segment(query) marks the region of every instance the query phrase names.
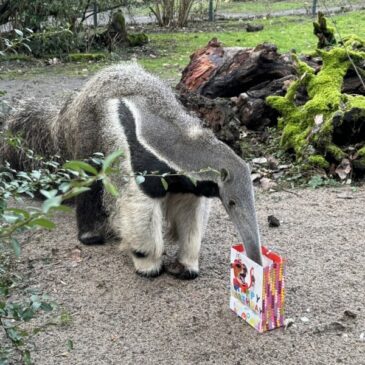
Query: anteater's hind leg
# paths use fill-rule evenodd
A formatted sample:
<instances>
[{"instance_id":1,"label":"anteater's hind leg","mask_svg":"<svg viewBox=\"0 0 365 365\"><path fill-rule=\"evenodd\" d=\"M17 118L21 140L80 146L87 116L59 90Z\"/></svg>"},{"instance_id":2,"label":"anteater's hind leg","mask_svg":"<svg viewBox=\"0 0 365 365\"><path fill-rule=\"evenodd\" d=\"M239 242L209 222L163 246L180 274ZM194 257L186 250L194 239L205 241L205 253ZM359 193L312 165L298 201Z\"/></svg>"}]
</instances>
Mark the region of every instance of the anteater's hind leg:
<instances>
[{"instance_id":1,"label":"anteater's hind leg","mask_svg":"<svg viewBox=\"0 0 365 365\"><path fill-rule=\"evenodd\" d=\"M108 216L103 205L103 185L101 181L98 181L92 185L90 190L76 197L76 212L78 231L78 239L83 243L88 245L105 243L106 237L106 229Z\"/></svg>"}]
</instances>

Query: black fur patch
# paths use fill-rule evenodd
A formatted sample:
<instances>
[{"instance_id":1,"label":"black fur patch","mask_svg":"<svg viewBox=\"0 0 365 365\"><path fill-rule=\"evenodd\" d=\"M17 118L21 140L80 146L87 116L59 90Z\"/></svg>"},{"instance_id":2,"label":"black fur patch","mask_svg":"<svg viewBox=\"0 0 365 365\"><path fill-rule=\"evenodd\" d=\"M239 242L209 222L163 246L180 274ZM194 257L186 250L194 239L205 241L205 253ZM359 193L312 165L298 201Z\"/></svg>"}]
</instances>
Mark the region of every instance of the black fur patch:
<instances>
[{"instance_id":1,"label":"black fur patch","mask_svg":"<svg viewBox=\"0 0 365 365\"><path fill-rule=\"evenodd\" d=\"M145 253L140 251L134 250L133 249L132 253L135 257L140 258L146 258L148 255Z\"/></svg>"},{"instance_id":2,"label":"black fur patch","mask_svg":"<svg viewBox=\"0 0 365 365\"><path fill-rule=\"evenodd\" d=\"M105 234L104 230L108 216L105 210L102 202L103 194L103 186L101 181L98 181L92 185L89 191L83 193L76 197L76 212L78 231L78 237L81 242L85 244L100 244L105 242ZM81 238L84 233L94 233L86 238Z\"/></svg>"},{"instance_id":3,"label":"black fur patch","mask_svg":"<svg viewBox=\"0 0 365 365\"><path fill-rule=\"evenodd\" d=\"M161 174L168 173L174 174L176 171L160 160L140 143L136 135L136 127L133 115L127 106L121 101L119 109L119 113L120 121L123 126L128 142L130 150L132 167L134 172L153 171L157 171ZM168 184L168 190L163 187L160 177L147 177L140 187L145 194L153 198L157 198L164 197L167 192L174 193L191 193L198 196L213 197L219 197L219 192L218 186L215 182L209 181L198 181L196 186L192 183L190 179L184 176L166 176L165 179Z\"/></svg>"}]
</instances>

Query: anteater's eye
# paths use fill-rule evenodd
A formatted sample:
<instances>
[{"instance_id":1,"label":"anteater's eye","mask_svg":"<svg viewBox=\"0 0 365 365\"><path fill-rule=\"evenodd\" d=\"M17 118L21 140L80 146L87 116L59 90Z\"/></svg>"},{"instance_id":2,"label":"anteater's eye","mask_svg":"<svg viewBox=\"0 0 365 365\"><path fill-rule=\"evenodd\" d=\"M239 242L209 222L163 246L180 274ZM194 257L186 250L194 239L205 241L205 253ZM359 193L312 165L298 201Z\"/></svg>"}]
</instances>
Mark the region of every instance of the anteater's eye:
<instances>
[{"instance_id":1,"label":"anteater's eye","mask_svg":"<svg viewBox=\"0 0 365 365\"><path fill-rule=\"evenodd\" d=\"M231 208L235 206L236 204L237 203L233 200L230 200L229 203L229 207Z\"/></svg>"}]
</instances>

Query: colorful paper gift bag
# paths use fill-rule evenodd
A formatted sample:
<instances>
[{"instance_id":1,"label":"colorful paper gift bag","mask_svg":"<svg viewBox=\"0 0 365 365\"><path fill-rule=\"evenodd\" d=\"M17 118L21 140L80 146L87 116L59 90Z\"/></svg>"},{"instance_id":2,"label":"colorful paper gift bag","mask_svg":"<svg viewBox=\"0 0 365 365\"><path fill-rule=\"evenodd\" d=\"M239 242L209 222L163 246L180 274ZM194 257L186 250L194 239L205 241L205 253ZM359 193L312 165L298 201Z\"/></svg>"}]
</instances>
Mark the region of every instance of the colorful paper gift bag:
<instances>
[{"instance_id":1,"label":"colorful paper gift bag","mask_svg":"<svg viewBox=\"0 0 365 365\"><path fill-rule=\"evenodd\" d=\"M262 246L263 262L263 266L259 265L247 257L244 251L244 246L242 244L231 247L231 287L230 308L239 316L260 332L264 332L284 325L284 299L285 295L284 278L284 260L277 254L268 250L268 249Z\"/></svg>"}]
</instances>

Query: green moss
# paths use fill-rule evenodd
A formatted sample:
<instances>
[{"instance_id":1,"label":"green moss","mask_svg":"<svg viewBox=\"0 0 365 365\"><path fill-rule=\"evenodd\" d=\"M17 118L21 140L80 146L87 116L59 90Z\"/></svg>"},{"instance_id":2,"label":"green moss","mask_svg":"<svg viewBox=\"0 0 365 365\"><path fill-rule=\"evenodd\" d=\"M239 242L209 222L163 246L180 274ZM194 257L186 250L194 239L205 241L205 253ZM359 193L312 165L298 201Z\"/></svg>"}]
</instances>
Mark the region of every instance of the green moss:
<instances>
[{"instance_id":1,"label":"green moss","mask_svg":"<svg viewBox=\"0 0 365 365\"><path fill-rule=\"evenodd\" d=\"M365 146L361 148L357 151L358 158L359 157L365 157Z\"/></svg>"},{"instance_id":2,"label":"green moss","mask_svg":"<svg viewBox=\"0 0 365 365\"><path fill-rule=\"evenodd\" d=\"M365 109L365 96L359 95L353 96L355 95L349 95L347 96L348 108L360 108Z\"/></svg>"},{"instance_id":3,"label":"green moss","mask_svg":"<svg viewBox=\"0 0 365 365\"><path fill-rule=\"evenodd\" d=\"M337 162L339 162L344 158L346 157L346 153L339 147L334 144L330 143L326 145L326 152L332 156Z\"/></svg>"},{"instance_id":4,"label":"green moss","mask_svg":"<svg viewBox=\"0 0 365 365\"><path fill-rule=\"evenodd\" d=\"M127 36L127 40L130 47L136 47L141 46L148 43L149 41L148 36L144 33L135 33L133 34L128 34Z\"/></svg>"},{"instance_id":5,"label":"green moss","mask_svg":"<svg viewBox=\"0 0 365 365\"><path fill-rule=\"evenodd\" d=\"M118 33L123 39L124 40L126 39L127 35L126 25L125 18L122 11L120 10L117 11L117 12L113 14L112 21L109 27L109 30L111 30L114 32Z\"/></svg>"},{"instance_id":6,"label":"green moss","mask_svg":"<svg viewBox=\"0 0 365 365\"><path fill-rule=\"evenodd\" d=\"M361 39L359 36L353 34L343 38L343 42L345 46L351 49L358 50L365 50L365 40Z\"/></svg>"},{"instance_id":7,"label":"green moss","mask_svg":"<svg viewBox=\"0 0 365 365\"><path fill-rule=\"evenodd\" d=\"M334 35L335 31L336 30L332 27L327 26L327 21L323 13L322 12L318 12L318 22L313 22L313 28L314 28L313 32L318 38L318 42L317 47L320 48L324 48L330 46L332 46L336 44L336 40Z\"/></svg>"},{"instance_id":8,"label":"green moss","mask_svg":"<svg viewBox=\"0 0 365 365\"><path fill-rule=\"evenodd\" d=\"M68 55L69 60L72 62L94 61L106 60L106 54L102 53L73 53Z\"/></svg>"},{"instance_id":9,"label":"green moss","mask_svg":"<svg viewBox=\"0 0 365 365\"><path fill-rule=\"evenodd\" d=\"M278 125L282 130L281 145L286 149L293 149L298 159L308 160L308 164L323 167L329 167L329 162L325 160L325 155L340 162L347 154L338 146L332 142L333 122L341 124L344 116L349 109L354 114L354 108L360 108L356 120L362 121L365 117L365 96L357 96L342 94L341 90L344 78L351 64L347 57L349 52L354 60L365 59L365 53L342 47L335 47L328 51L318 50L323 60L323 65L319 73L315 75L313 69L296 58L299 76L298 80L292 83L284 97L276 96L270 96L265 100L269 105L279 111L281 115ZM300 86L304 86L307 90L308 100L304 105L295 105L295 99L297 91ZM311 156L312 152L308 150L307 145L313 145L317 155ZM364 118L361 117L364 112Z\"/></svg>"},{"instance_id":10,"label":"green moss","mask_svg":"<svg viewBox=\"0 0 365 365\"><path fill-rule=\"evenodd\" d=\"M325 169L329 167L329 164L323 156L319 155L312 155L308 157L308 162L311 166L323 168Z\"/></svg>"}]
</instances>

